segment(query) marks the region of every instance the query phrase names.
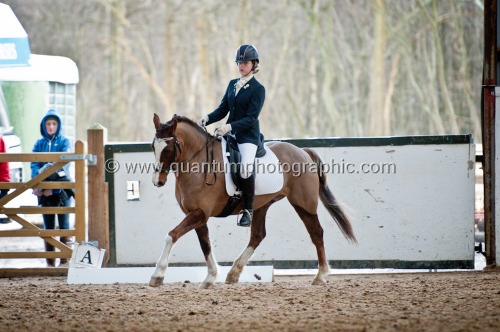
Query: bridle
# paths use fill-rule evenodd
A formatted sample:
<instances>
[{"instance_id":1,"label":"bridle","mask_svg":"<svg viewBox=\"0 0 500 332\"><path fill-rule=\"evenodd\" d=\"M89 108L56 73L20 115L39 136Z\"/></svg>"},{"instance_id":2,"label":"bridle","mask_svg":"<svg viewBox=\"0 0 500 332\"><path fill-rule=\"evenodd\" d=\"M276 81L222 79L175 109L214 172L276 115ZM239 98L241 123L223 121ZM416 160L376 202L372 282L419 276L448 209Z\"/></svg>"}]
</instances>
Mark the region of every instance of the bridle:
<instances>
[{"instance_id":1,"label":"bridle","mask_svg":"<svg viewBox=\"0 0 500 332\"><path fill-rule=\"evenodd\" d=\"M167 145L163 149L167 148L169 141L174 140L174 152L172 158L169 158L169 164L168 168L164 168L162 164L160 171L158 165L154 171L168 173L171 171L175 172L179 170L178 166L187 163L196 157L200 153L205 149L206 153L206 157L203 170L205 174L205 180L206 184L211 185L215 183L216 178L216 174L215 169L213 170L214 178L213 182L207 182L207 176L210 171L212 164L214 160L214 147L216 138L208 133L205 127L204 127L206 134L207 141L202 147L189 157L181 161L176 161L178 157L182 152L181 144L175 135L170 137L160 138L155 134L155 137L153 141L153 147L155 142L163 142ZM211 142L211 149L209 152L209 146ZM174 170L174 165L178 167Z\"/></svg>"},{"instance_id":2,"label":"bridle","mask_svg":"<svg viewBox=\"0 0 500 332\"><path fill-rule=\"evenodd\" d=\"M167 168L163 167L163 162L160 169L160 165L156 165L155 170L155 171L159 173L163 172L167 173L172 169L172 165L174 165L175 161L177 158L177 154L181 152L180 142L179 142L175 136L170 137L160 138L155 134L155 136L153 142L153 148L155 145L154 143L158 143L162 142L166 144L166 146L162 149L164 149L168 146L168 142L174 139L175 139L174 146L174 152L173 156L169 159L169 167ZM161 154L163 150L159 152Z\"/></svg>"}]
</instances>

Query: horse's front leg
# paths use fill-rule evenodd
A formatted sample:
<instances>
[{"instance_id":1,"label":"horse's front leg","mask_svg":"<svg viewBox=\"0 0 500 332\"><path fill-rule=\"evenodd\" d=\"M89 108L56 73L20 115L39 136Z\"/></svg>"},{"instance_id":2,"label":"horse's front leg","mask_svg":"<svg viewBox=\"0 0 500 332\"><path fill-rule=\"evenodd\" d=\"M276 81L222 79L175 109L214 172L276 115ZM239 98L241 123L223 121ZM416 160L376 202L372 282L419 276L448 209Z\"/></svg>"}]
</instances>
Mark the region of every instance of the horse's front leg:
<instances>
[{"instance_id":1,"label":"horse's front leg","mask_svg":"<svg viewBox=\"0 0 500 332\"><path fill-rule=\"evenodd\" d=\"M213 285L216 280L218 272L218 265L212 251L209 236L209 230L207 224L205 224L195 229L206 261L207 267L207 275L205 279L201 284L201 288L208 288Z\"/></svg>"},{"instance_id":2,"label":"horse's front leg","mask_svg":"<svg viewBox=\"0 0 500 332\"><path fill-rule=\"evenodd\" d=\"M169 233L165 241L166 241L165 246L161 255L156 264L156 268L151 277L149 285L152 287L156 287L161 286L163 282L166 269L167 269L169 256L173 246L181 236L194 229L206 223L207 219L204 212L199 208L189 213L188 213L181 223L171 231Z\"/></svg>"},{"instance_id":3,"label":"horse's front leg","mask_svg":"<svg viewBox=\"0 0 500 332\"><path fill-rule=\"evenodd\" d=\"M233 265L228 274L226 278L226 284L237 283L242 272L248 261L251 257L258 246L265 237L266 235L265 223L265 219L268 209L274 202L272 201L266 205L254 211L253 219L251 226L251 233L250 240L247 246L239 256L233 263Z\"/></svg>"}]
</instances>

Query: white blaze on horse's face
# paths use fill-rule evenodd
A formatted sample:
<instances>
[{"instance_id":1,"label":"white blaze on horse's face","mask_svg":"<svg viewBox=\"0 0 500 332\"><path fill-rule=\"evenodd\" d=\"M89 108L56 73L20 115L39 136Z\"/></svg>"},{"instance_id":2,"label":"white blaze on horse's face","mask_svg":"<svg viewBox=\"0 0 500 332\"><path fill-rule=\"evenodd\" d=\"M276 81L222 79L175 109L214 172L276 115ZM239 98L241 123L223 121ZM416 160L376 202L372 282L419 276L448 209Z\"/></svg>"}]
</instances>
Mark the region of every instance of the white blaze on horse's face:
<instances>
[{"instance_id":1,"label":"white blaze on horse's face","mask_svg":"<svg viewBox=\"0 0 500 332\"><path fill-rule=\"evenodd\" d=\"M167 141L174 139L172 138L174 137L169 137L163 139L155 138L153 142L153 145L155 157L155 164L159 167L155 167L155 169L153 175L152 180L155 186L163 186L165 182L160 181L161 167L161 162L160 160L162 151L167 147Z\"/></svg>"}]
</instances>

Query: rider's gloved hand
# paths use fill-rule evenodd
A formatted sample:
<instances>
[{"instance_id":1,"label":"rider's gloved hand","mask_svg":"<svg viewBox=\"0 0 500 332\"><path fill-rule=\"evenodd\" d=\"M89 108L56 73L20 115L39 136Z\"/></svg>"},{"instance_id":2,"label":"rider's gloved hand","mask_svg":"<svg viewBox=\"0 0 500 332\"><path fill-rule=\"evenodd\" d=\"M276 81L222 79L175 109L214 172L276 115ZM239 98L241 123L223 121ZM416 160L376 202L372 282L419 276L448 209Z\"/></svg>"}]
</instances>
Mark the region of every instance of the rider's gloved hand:
<instances>
[{"instance_id":1,"label":"rider's gloved hand","mask_svg":"<svg viewBox=\"0 0 500 332\"><path fill-rule=\"evenodd\" d=\"M221 126L215 129L215 135L222 136L228 132L232 130L231 124L226 124Z\"/></svg>"},{"instance_id":2,"label":"rider's gloved hand","mask_svg":"<svg viewBox=\"0 0 500 332\"><path fill-rule=\"evenodd\" d=\"M197 121L197 124L200 126L205 126L209 119L207 115L204 116Z\"/></svg>"}]
</instances>

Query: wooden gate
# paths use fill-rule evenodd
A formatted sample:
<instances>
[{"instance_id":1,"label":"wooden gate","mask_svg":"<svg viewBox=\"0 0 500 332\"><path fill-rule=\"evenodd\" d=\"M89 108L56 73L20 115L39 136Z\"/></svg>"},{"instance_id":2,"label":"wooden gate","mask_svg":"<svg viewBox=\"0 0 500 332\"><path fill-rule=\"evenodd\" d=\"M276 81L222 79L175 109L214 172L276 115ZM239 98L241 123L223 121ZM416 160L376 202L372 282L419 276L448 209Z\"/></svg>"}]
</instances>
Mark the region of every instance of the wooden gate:
<instances>
[{"instance_id":1,"label":"wooden gate","mask_svg":"<svg viewBox=\"0 0 500 332\"><path fill-rule=\"evenodd\" d=\"M0 252L0 259L35 258L70 258L73 250L65 244L56 239L57 236L74 237L76 242L80 243L86 240L86 221L87 217L86 198L86 143L78 140L75 144L75 153L0 153L0 162L53 162L53 165L27 182L15 183L0 183L0 189L13 189L4 197L0 201L0 213L6 215L12 220L24 227L18 230L8 230L0 231L0 237L39 237L59 250L50 252L34 252L30 251L20 252ZM35 206L5 207L9 202L26 191L35 189L75 189L75 202L74 207L41 207ZM68 230L49 230L41 229L22 217L23 214L75 214L75 228ZM62 167L71 162L75 162L75 182L41 182L46 178Z\"/></svg>"}]
</instances>

